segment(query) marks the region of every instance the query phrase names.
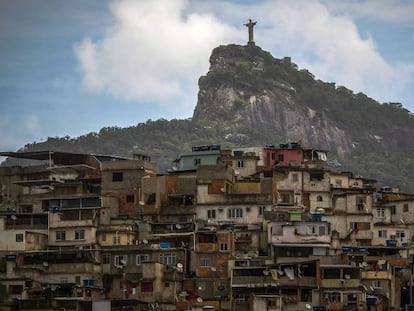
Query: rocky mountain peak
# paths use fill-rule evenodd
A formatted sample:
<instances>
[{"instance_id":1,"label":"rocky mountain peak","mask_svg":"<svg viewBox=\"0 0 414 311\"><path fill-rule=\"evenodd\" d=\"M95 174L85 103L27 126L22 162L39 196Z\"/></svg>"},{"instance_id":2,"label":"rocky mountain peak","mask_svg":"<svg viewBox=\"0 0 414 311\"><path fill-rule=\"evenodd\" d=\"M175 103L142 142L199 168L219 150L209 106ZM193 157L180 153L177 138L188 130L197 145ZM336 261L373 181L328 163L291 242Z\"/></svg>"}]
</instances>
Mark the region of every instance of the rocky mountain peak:
<instances>
[{"instance_id":1,"label":"rocky mountain peak","mask_svg":"<svg viewBox=\"0 0 414 311\"><path fill-rule=\"evenodd\" d=\"M286 141L301 141L303 145L332 150L339 155L343 156L351 151L352 140L345 130L339 127L322 113L312 107L298 103L298 96L296 86L291 81L290 76L297 74L302 81L314 81L314 76L307 71L298 71L297 66L288 57L281 59L274 58L271 54L254 45L241 46L237 45L228 45L215 48L210 58L210 68L208 73L199 79L199 89L198 102L193 115L193 121L202 122L207 121L219 124L226 128L228 133L224 133L225 137L233 137L238 135L237 130L241 128L251 128L273 140Z\"/></svg>"}]
</instances>

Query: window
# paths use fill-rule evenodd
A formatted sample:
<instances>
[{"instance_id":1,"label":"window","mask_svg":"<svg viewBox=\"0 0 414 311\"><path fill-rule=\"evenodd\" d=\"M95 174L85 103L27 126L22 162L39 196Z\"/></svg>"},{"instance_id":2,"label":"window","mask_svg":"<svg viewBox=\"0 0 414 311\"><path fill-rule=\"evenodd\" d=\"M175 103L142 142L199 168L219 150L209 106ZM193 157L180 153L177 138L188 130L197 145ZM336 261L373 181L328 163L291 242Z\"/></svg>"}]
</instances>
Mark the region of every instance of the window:
<instances>
[{"instance_id":1,"label":"window","mask_svg":"<svg viewBox=\"0 0 414 311\"><path fill-rule=\"evenodd\" d=\"M335 182L335 186L338 187L342 187L342 180L340 179L336 179Z\"/></svg>"},{"instance_id":2,"label":"window","mask_svg":"<svg viewBox=\"0 0 414 311\"><path fill-rule=\"evenodd\" d=\"M228 251L228 244L226 243L220 243L220 251Z\"/></svg>"},{"instance_id":3,"label":"window","mask_svg":"<svg viewBox=\"0 0 414 311\"><path fill-rule=\"evenodd\" d=\"M227 273L228 271L228 264L226 263L222 263L220 266L220 272L223 273Z\"/></svg>"},{"instance_id":4,"label":"window","mask_svg":"<svg viewBox=\"0 0 414 311\"><path fill-rule=\"evenodd\" d=\"M147 262L151 259L150 258L149 254L138 254L140 255L136 255L136 265L141 265L141 263L146 262Z\"/></svg>"},{"instance_id":5,"label":"window","mask_svg":"<svg viewBox=\"0 0 414 311\"><path fill-rule=\"evenodd\" d=\"M316 226L314 225L308 225L307 228L307 234L310 235L316 235Z\"/></svg>"},{"instance_id":6,"label":"window","mask_svg":"<svg viewBox=\"0 0 414 311\"><path fill-rule=\"evenodd\" d=\"M56 238L57 242L59 240L63 241L66 240L66 232L64 231L56 231Z\"/></svg>"},{"instance_id":7,"label":"window","mask_svg":"<svg viewBox=\"0 0 414 311\"><path fill-rule=\"evenodd\" d=\"M282 154L278 154L278 160L279 162L283 162L284 160L284 155Z\"/></svg>"},{"instance_id":8,"label":"window","mask_svg":"<svg viewBox=\"0 0 414 311\"><path fill-rule=\"evenodd\" d=\"M396 215L396 206L391 206L391 213L392 215Z\"/></svg>"},{"instance_id":9,"label":"window","mask_svg":"<svg viewBox=\"0 0 414 311\"><path fill-rule=\"evenodd\" d=\"M298 182L299 180L299 174L297 173L292 173L292 181L294 182Z\"/></svg>"},{"instance_id":10,"label":"window","mask_svg":"<svg viewBox=\"0 0 414 311\"><path fill-rule=\"evenodd\" d=\"M212 209L211 210L207 210L207 218L210 219L215 219L216 217L216 210Z\"/></svg>"},{"instance_id":11,"label":"window","mask_svg":"<svg viewBox=\"0 0 414 311\"><path fill-rule=\"evenodd\" d=\"M405 231L403 230L396 230L396 237L402 239L405 237Z\"/></svg>"},{"instance_id":12,"label":"window","mask_svg":"<svg viewBox=\"0 0 414 311\"><path fill-rule=\"evenodd\" d=\"M324 179L324 173L322 172L310 172L309 177L310 181L320 181Z\"/></svg>"},{"instance_id":13,"label":"window","mask_svg":"<svg viewBox=\"0 0 414 311\"><path fill-rule=\"evenodd\" d=\"M362 211L364 210L365 202L364 198L357 198L357 207L358 211Z\"/></svg>"},{"instance_id":14,"label":"window","mask_svg":"<svg viewBox=\"0 0 414 311\"><path fill-rule=\"evenodd\" d=\"M102 254L102 264L110 264L111 262L110 258L111 258L110 254L105 253L107 254Z\"/></svg>"},{"instance_id":15,"label":"window","mask_svg":"<svg viewBox=\"0 0 414 311\"><path fill-rule=\"evenodd\" d=\"M244 161L242 160L237 160L237 167L239 168L243 168L244 166Z\"/></svg>"},{"instance_id":16,"label":"window","mask_svg":"<svg viewBox=\"0 0 414 311\"><path fill-rule=\"evenodd\" d=\"M199 158L195 159L194 160L194 165L196 166L201 165L201 159Z\"/></svg>"},{"instance_id":17,"label":"window","mask_svg":"<svg viewBox=\"0 0 414 311\"><path fill-rule=\"evenodd\" d=\"M123 181L123 172L113 172L112 175L112 181L115 182L119 182Z\"/></svg>"},{"instance_id":18,"label":"window","mask_svg":"<svg viewBox=\"0 0 414 311\"><path fill-rule=\"evenodd\" d=\"M403 212L408 212L409 211L408 204L407 203L403 205Z\"/></svg>"},{"instance_id":19,"label":"window","mask_svg":"<svg viewBox=\"0 0 414 311\"><path fill-rule=\"evenodd\" d=\"M16 234L16 242L23 242L24 240L24 235L20 233L18 234Z\"/></svg>"},{"instance_id":20,"label":"window","mask_svg":"<svg viewBox=\"0 0 414 311\"><path fill-rule=\"evenodd\" d=\"M163 253L159 254L159 262L165 265L176 265L177 261L177 258L176 253Z\"/></svg>"},{"instance_id":21,"label":"window","mask_svg":"<svg viewBox=\"0 0 414 311\"><path fill-rule=\"evenodd\" d=\"M106 233L102 233L102 241L106 241Z\"/></svg>"},{"instance_id":22,"label":"window","mask_svg":"<svg viewBox=\"0 0 414 311\"><path fill-rule=\"evenodd\" d=\"M210 266L208 258L201 258L200 262L200 266L203 267L208 267Z\"/></svg>"},{"instance_id":23,"label":"window","mask_svg":"<svg viewBox=\"0 0 414 311\"><path fill-rule=\"evenodd\" d=\"M379 230L378 233L378 237L381 238L387 238L387 230Z\"/></svg>"},{"instance_id":24,"label":"window","mask_svg":"<svg viewBox=\"0 0 414 311\"><path fill-rule=\"evenodd\" d=\"M226 283L222 282L220 282L217 289L220 291L222 291L226 290Z\"/></svg>"},{"instance_id":25,"label":"window","mask_svg":"<svg viewBox=\"0 0 414 311\"><path fill-rule=\"evenodd\" d=\"M341 301L341 294L338 292L334 292L330 293L325 293L325 299L326 303L340 303Z\"/></svg>"},{"instance_id":26,"label":"window","mask_svg":"<svg viewBox=\"0 0 414 311\"><path fill-rule=\"evenodd\" d=\"M312 300L312 290L310 289L301 289L301 302L311 302ZM274 307L278 306L276 304L275 303ZM276 303L276 301L274 302Z\"/></svg>"},{"instance_id":27,"label":"window","mask_svg":"<svg viewBox=\"0 0 414 311\"><path fill-rule=\"evenodd\" d=\"M141 281L141 292L144 293L152 293L153 291L153 282L151 281Z\"/></svg>"},{"instance_id":28,"label":"window","mask_svg":"<svg viewBox=\"0 0 414 311\"><path fill-rule=\"evenodd\" d=\"M293 192L279 192L278 199L279 203L282 204L293 204L294 200L293 199Z\"/></svg>"},{"instance_id":29,"label":"window","mask_svg":"<svg viewBox=\"0 0 414 311\"><path fill-rule=\"evenodd\" d=\"M235 297L235 302L245 302L249 301L249 297L248 294L244 294L240 293L241 294L236 294Z\"/></svg>"},{"instance_id":30,"label":"window","mask_svg":"<svg viewBox=\"0 0 414 311\"><path fill-rule=\"evenodd\" d=\"M127 264L127 255L115 255L114 260L114 262L115 266L123 266Z\"/></svg>"},{"instance_id":31,"label":"window","mask_svg":"<svg viewBox=\"0 0 414 311\"><path fill-rule=\"evenodd\" d=\"M135 196L133 195L127 195L126 198L126 202L129 203L134 203L135 201Z\"/></svg>"},{"instance_id":32,"label":"window","mask_svg":"<svg viewBox=\"0 0 414 311\"><path fill-rule=\"evenodd\" d=\"M376 210L376 214L377 218L385 218L385 208L377 208Z\"/></svg>"},{"instance_id":33,"label":"window","mask_svg":"<svg viewBox=\"0 0 414 311\"><path fill-rule=\"evenodd\" d=\"M326 230L325 226L319 226L319 235L325 235Z\"/></svg>"},{"instance_id":34,"label":"window","mask_svg":"<svg viewBox=\"0 0 414 311\"><path fill-rule=\"evenodd\" d=\"M9 294L14 295L21 295L23 291L23 285L9 285Z\"/></svg>"},{"instance_id":35,"label":"window","mask_svg":"<svg viewBox=\"0 0 414 311\"><path fill-rule=\"evenodd\" d=\"M75 240L84 240L85 238L85 230L75 230Z\"/></svg>"},{"instance_id":36,"label":"window","mask_svg":"<svg viewBox=\"0 0 414 311\"><path fill-rule=\"evenodd\" d=\"M259 215L263 215L266 209L266 207L264 206L259 206Z\"/></svg>"},{"instance_id":37,"label":"window","mask_svg":"<svg viewBox=\"0 0 414 311\"><path fill-rule=\"evenodd\" d=\"M242 218L243 216L243 209L241 208L232 208L228 210L228 217L231 218Z\"/></svg>"},{"instance_id":38,"label":"window","mask_svg":"<svg viewBox=\"0 0 414 311\"><path fill-rule=\"evenodd\" d=\"M120 245L120 236L117 235L113 237L113 245Z\"/></svg>"},{"instance_id":39,"label":"window","mask_svg":"<svg viewBox=\"0 0 414 311\"><path fill-rule=\"evenodd\" d=\"M324 201L323 200L323 197L320 195L317 196L317 201L320 202Z\"/></svg>"}]
</instances>

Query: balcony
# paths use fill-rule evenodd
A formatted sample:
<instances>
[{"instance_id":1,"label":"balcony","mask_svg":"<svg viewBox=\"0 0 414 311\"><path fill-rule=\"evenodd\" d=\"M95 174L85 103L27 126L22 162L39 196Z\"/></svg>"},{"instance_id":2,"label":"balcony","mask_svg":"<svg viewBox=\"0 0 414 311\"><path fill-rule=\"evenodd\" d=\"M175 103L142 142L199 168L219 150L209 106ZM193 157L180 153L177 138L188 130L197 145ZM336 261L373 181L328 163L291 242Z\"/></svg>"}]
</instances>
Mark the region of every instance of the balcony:
<instances>
[{"instance_id":1,"label":"balcony","mask_svg":"<svg viewBox=\"0 0 414 311\"><path fill-rule=\"evenodd\" d=\"M270 275L266 276L265 275L261 276L233 276L232 281L232 286L238 287L242 286L253 287L281 286L316 286L317 282L316 277L295 277L294 279L290 279L286 276L274 278Z\"/></svg>"},{"instance_id":2,"label":"balcony","mask_svg":"<svg viewBox=\"0 0 414 311\"><path fill-rule=\"evenodd\" d=\"M370 279L387 280L391 280L392 276L392 275L391 271L362 271L362 279Z\"/></svg>"},{"instance_id":3,"label":"balcony","mask_svg":"<svg viewBox=\"0 0 414 311\"><path fill-rule=\"evenodd\" d=\"M279 286L288 286L292 285L299 286L315 286L315 288L317 284L317 280L316 277L311 277L307 276L301 277L294 277L296 278L292 280L285 276L281 277L280 276L277 282L281 285Z\"/></svg>"},{"instance_id":4,"label":"balcony","mask_svg":"<svg viewBox=\"0 0 414 311\"><path fill-rule=\"evenodd\" d=\"M196 247L196 251L201 252L212 252L217 250L216 243L198 243Z\"/></svg>"},{"instance_id":5,"label":"balcony","mask_svg":"<svg viewBox=\"0 0 414 311\"><path fill-rule=\"evenodd\" d=\"M262 275L264 276L233 276L232 279L232 286L237 287L266 287L270 285L277 286L277 281L272 278L272 276L266 276Z\"/></svg>"},{"instance_id":6,"label":"balcony","mask_svg":"<svg viewBox=\"0 0 414 311\"><path fill-rule=\"evenodd\" d=\"M235 243L237 244L244 243L242 244L246 243L250 244L252 241L252 237L249 235L245 235L241 236L237 236L235 240Z\"/></svg>"},{"instance_id":7,"label":"balcony","mask_svg":"<svg viewBox=\"0 0 414 311\"><path fill-rule=\"evenodd\" d=\"M357 288L363 285L360 279L322 279L321 282L321 287L326 288Z\"/></svg>"},{"instance_id":8,"label":"balcony","mask_svg":"<svg viewBox=\"0 0 414 311\"><path fill-rule=\"evenodd\" d=\"M356 240L372 240L373 238L373 232L370 230L361 230L355 231L355 229L353 233Z\"/></svg>"}]
</instances>

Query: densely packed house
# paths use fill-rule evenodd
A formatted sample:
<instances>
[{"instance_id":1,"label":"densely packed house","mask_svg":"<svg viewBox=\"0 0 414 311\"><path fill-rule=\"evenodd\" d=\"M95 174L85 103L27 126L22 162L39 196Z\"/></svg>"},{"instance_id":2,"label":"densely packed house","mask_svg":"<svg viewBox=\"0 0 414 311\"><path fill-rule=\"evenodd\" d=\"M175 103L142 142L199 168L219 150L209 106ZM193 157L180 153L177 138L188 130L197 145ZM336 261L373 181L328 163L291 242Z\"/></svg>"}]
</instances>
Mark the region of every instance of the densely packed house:
<instances>
[{"instance_id":1,"label":"densely packed house","mask_svg":"<svg viewBox=\"0 0 414 311\"><path fill-rule=\"evenodd\" d=\"M4 152L0 155L15 158L17 166L0 166L0 298L3 308L17 310L63 308L67 310L200 310L209 305L218 310L281 310L285 311L304 310L396 310L413 304L412 278L413 252L414 196L402 193L390 187L379 187L376 181L348 172L335 171L326 167L327 151L301 147L300 142L276 145L222 150L219 145L197 146L178 156L168 173L158 175L158 169L148 156L137 154L131 158L50 151L13 153Z\"/></svg>"}]
</instances>

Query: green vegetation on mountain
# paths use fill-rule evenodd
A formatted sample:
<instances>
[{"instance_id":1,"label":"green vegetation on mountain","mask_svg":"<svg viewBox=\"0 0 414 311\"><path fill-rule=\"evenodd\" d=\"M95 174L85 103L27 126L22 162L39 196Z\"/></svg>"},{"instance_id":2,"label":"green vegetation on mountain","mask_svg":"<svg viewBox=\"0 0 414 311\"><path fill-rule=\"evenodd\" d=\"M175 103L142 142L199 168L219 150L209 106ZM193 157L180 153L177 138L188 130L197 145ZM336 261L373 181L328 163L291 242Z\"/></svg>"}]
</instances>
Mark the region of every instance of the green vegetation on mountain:
<instances>
[{"instance_id":1,"label":"green vegetation on mountain","mask_svg":"<svg viewBox=\"0 0 414 311\"><path fill-rule=\"evenodd\" d=\"M167 170L179 153L190 151L192 145L219 144L224 148L277 144L289 141L301 141L303 146L329 150L330 163L338 171L352 171L365 177L376 179L382 184L388 184L407 192L414 192L414 144L411 139L414 135L414 119L412 114L399 103L380 103L362 93L355 94L345 87L318 80L307 69L301 69L288 58L279 59L255 46L226 45L215 48L210 58L210 71L199 79L199 99L192 119L178 120L150 120L128 128L106 127L95 133L90 133L76 138L64 137L49 138L44 142L27 144L22 150L26 151L51 149L71 152L94 153L129 156L135 153L145 153L158 163L162 172Z\"/></svg>"}]
</instances>

